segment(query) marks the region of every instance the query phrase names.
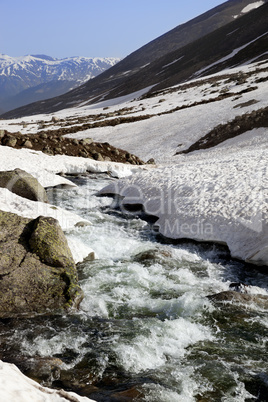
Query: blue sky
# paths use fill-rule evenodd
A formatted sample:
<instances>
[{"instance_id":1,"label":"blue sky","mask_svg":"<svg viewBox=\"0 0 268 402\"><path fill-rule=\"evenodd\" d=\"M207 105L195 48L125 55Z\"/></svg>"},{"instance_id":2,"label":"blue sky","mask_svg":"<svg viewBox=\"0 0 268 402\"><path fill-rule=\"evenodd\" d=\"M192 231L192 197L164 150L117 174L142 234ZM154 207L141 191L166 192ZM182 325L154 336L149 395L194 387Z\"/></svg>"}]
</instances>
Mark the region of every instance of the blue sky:
<instances>
[{"instance_id":1,"label":"blue sky","mask_svg":"<svg viewBox=\"0 0 268 402\"><path fill-rule=\"evenodd\" d=\"M61 58L73 56L96 57L124 57L145 44L180 24L224 2L223 0L112 0L0 0L0 13L1 17L0 30L0 53L12 56L21 56L29 54L45 54L57 58Z\"/></svg>"}]
</instances>

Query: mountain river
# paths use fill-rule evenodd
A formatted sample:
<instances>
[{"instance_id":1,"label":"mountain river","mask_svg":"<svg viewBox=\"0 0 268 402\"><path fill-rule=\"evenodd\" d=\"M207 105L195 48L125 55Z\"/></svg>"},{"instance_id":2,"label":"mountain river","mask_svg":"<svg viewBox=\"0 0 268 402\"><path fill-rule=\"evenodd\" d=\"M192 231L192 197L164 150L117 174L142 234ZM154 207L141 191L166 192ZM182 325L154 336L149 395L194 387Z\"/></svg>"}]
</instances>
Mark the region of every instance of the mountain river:
<instances>
[{"instance_id":1,"label":"mountain river","mask_svg":"<svg viewBox=\"0 0 268 402\"><path fill-rule=\"evenodd\" d=\"M113 200L108 197L99 197L95 194L113 179L103 174L90 174L71 178L79 186L72 189L54 189L49 191L50 202L70 210L91 221L92 225L74 229L67 233L68 240L74 243L78 252L85 246L91 247L99 257L93 261L87 260L78 265L79 281L85 295L78 312L62 315L4 320L0 321L2 359L16 363L23 372L47 386L72 390L97 401L145 401L160 402L223 401L268 401L268 386L267 357L268 322L267 311L257 304L214 303L206 297L227 290L232 282L242 282L247 284L253 293L268 296L268 276L261 270L231 259L225 247L189 242L171 244L160 239L148 223L134 214L127 216L120 211L112 208Z\"/></svg>"}]
</instances>

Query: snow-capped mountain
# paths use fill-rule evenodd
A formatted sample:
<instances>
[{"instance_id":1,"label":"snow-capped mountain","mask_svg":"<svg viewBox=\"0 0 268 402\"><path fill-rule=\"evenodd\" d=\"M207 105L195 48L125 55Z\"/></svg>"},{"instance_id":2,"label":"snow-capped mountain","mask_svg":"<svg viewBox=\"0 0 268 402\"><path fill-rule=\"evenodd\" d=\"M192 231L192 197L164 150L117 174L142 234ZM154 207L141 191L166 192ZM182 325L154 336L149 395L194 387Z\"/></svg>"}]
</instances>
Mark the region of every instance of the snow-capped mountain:
<instances>
[{"instance_id":1,"label":"snow-capped mountain","mask_svg":"<svg viewBox=\"0 0 268 402\"><path fill-rule=\"evenodd\" d=\"M175 28L137 50L103 73L69 92L55 98L29 105L10 112L3 115L4 118L16 117L41 113L48 113L67 108L77 106L82 103L94 103L100 100L115 98L148 88L148 90L153 91L181 83L191 79L230 67L251 62L258 59L267 57L267 29L268 7L267 0L256 1L248 0L230 0L189 21Z\"/></svg>"},{"instance_id":2,"label":"snow-capped mountain","mask_svg":"<svg viewBox=\"0 0 268 402\"><path fill-rule=\"evenodd\" d=\"M95 58L73 57L62 59L57 59L44 55L40 55L17 57L12 57L0 54L0 108L6 111L38 100L41 100L60 95L74 88L95 77L118 62L118 58Z\"/></svg>"},{"instance_id":3,"label":"snow-capped mountain","mask_svg":"<svg viewBox=\"0 0 268 402\"><path fill-rule=\"evenodd\" d=\"M85 260L80 267L85 295L81 314L65 314L63 319L44 317L5 320L2 347L3 360L15 363L28 375L50 387L83 391L83 395L97 399L118 400L128 395L139 395L152 401L167 400L214 401L220 398L231 401L267 401L267 377L264 371L267 361L262 345L267 329L268 203L268 64L267 31L268 4L232 0L226 3L240 5L231 22L188 44L159 57L143 68L127 66L130 59L140 64L139 52L66 95L9 113L9 117L22 116L16 119L0 120L0 171L22 169L34 175L45 188L70 185L74 190L53 189L53 205L23 199L5 188L0 188L0 209L33 219L40 215L57 217L66 234L74 258L79 261L88 256L90 244L101 258L95 261ZM14 395L25 395L25 401L35 398L34 390L2 364L0 380L0 400L14 400ZM122 149L129 163L124 164L111 162ZM132 153L150 164L139 166L129 161ZM96 197L97 190L99 196L115 195L114 203L110 204L107 197ZM150 224L141 223L145 213ZM44 396L53 401L52 390ZM91 221L92 225L82 224L85 217ZM169 248L164 248L164 238L168 238ZM109 149L109 156L103 152Z\"/></svg>"}]
</instances>

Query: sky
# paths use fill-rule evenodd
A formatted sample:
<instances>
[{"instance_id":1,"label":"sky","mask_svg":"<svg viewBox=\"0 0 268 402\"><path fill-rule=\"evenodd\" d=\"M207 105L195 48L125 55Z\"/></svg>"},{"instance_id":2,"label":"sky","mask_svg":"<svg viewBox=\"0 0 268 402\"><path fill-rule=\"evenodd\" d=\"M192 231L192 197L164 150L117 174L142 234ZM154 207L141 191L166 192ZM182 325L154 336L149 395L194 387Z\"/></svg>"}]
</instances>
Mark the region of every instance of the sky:
<instances>
[{"instance_id":1,"label":"sky","mask_svg":"<svg viewBox=\"0 0 268 402\"><path fill-rule=\"evenodd\" d=\"M224 2L223 0L78 0L0 0L0 14L1 18L0 31L0 53L15 57L31 54L43 54L58 58L77 56L88 57L124 57L161 35L181 24Z\"/></svg>"}]
</instances>

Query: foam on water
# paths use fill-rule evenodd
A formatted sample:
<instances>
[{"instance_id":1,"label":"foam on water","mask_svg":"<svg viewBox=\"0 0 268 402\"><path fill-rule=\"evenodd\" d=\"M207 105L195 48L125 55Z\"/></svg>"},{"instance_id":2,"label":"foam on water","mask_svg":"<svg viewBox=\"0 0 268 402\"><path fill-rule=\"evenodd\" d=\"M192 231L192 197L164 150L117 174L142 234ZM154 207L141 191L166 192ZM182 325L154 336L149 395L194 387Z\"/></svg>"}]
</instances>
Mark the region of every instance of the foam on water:
<instances>
[{"instance_id":1,"label":"foam on water","mask_svg":"<svg viewBox=\"0 0 268 402\"><path fill-rule=\"evenodd\" d=\"M153 319L144 321L138 320L139 332L141 333L127 343L121 342L113 347L114 348L124 368L130 371L137 373L152 369L156 369L162 366L171 359L180 359L186 354L186 348L190 345L205 339L213 339L210 330L199 324L192 323L182 318L177 319L161 321L157 319Z\"/></svg>"},{"instance_id":2,"label":"foam on water","mask_svg":"<svg viewBox=\"0 0 268 402\"><path fill-rule=\"evenodd\" d=\"M73 367L89 353L97 350L97 365L94 369L100 379L110 364L131 377L148 379L141 381L139 387L145 395L143 400L151 402L190 402L196 400L196 395L206 396L207 400L213 400L217 391L222 401L230 402L245 401L250 395L239 376L251 367L249 373L256 375L263 370L264 363L254 359L255 354L265 350L265 331L268 327L265 312L249 308L237 307L237 323L232 324L233 314L227 307L223 310L216 308L206 296L227 290L231 282L245 280L245 272L237 262L221 263L218 249L211 247L207 249L192 245L179 246L159 244L148 233L147 224L138 218L127 219L119 213L112 213L107 209L111 202L108 198L98 198L93 195L107 183L106 179L96 180L84 180L83 186L74 189L53 192L53 198L56 204L76 212L82 217L92 222L91 226L80 227L67 232L67 238L77 249L77 258L82 257L92 248L98 256L98 260L82 262L78 268L80 283L85 295L80 312L74 322L58 332L51 327L34 338L30 334L32 329L24 330L21 348L28 356L38 354L43 357L64 354L66 350L73 350L76 356L68 367ZM247 277L252 294L268 295L266 276L250 271ZM235 358L238 348L242 349L244 364L241 369Z\"/></svg>"}]
</instances>

